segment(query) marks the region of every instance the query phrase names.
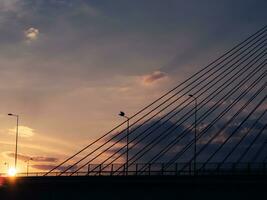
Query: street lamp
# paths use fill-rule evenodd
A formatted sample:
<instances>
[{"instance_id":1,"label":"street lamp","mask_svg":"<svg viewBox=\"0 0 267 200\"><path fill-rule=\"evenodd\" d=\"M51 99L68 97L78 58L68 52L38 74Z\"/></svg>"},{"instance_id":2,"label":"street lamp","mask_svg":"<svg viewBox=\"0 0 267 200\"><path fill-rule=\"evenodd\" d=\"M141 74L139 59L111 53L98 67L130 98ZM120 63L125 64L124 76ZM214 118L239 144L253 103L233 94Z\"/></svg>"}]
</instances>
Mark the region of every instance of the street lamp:
<instances>
[{"instance_id":1,"label":"street lamp","mask_svg":"<svg viewBox=\"0 0 267 200\"><path fill-rule=\"evenodd\" d=\"M189 97L193 98L195 102L195 118L194 127L195 131L194 138L194 174L196 174L196 163L197 157L196 159L197 144L197 106L198 106L197 102L197 98L195 97L193 96L195 95L189 94Z\"/></svg>"},{"instance_id":2,"label":"street lamp","mask_svg":"<svg viewBox=\"0 0 267 200\"><path fill-rule=\"evenodd\" d=\"M130 118L126 116L124 112L120 111L119 116L123 117L127 119L127 127L126 142L126 175L128 175L128 168L129 152L129 122Z\"/></svg>"},{"instance_id":3,"label":"street lamp","mask_svg":"<svg viewBox=\"0 0 267 200\"><path fill-rule=\"evenodd\" d=\"M24 162L27 162L27 175L28 177L29 170L29 166L30 160L34 160L31 158L30 158Z\"/></svg>"},{"instance_id":4,"label":"street lamp","mask_svg":"<svg viewBox=\"0 0 267 200\"><path fill-rule=\"evenodd\" d=\"M11 116L16 117L17 121L16 136L16 140L15 155L15 168L16 170L17 162L17 151L18 137L18 129L19 119L19 115L15 115L15 114L10 113L7 115Z\"/></svg>"}]
</instances>

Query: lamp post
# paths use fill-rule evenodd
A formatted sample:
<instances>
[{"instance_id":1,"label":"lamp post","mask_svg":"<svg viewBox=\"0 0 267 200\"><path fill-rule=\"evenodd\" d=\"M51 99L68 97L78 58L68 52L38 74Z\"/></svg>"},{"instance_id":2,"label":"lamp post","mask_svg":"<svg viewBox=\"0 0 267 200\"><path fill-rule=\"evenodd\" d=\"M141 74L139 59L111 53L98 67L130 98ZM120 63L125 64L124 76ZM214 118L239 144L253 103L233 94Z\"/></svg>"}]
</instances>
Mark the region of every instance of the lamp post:
<instances>
[{"instance_id":1,"label":"lamp post","mask_svg":"<svg viewBox=\"0 0 267 200\"><path fill-rule=\"evenodd\" d=\"M24 162L27 162L27 175L28 177L29 170L29 166L30 160L34 160L31 158L30 158Z\"/></svg>"},{"instance_id":2,"label":"lamp post","mask_svg":"<svg viewBox=\"0 0 267 200\"><path fill-rule=\"evenodd\" d=\"M128 168L129 152L129 122L130 118L126 116L124 112L120 111L119 116L123 117L127 119L127 126L126 141L126 175L128 175Z\"/></svg>"},{"instance_id":3,"label":"lamp post","mask_svg":"<svg viewBox=\"0 0 267 200\"><path fill-rule=\"evenodd\" d=\"M19 115L14 114L10 113L7 115L11 116L16 117L17 121L16 136L16 140L15 155L15 168L16 170L17 162L17 151L18 137L18 129L19 119Z\"/></svg>"},{"instance_id":4,"label":"lamp post","mask_svg":"<svg viewBox=\"0 0 267 200\"><path fill-rule=\"evenodd\" d=\"M195 102L195 113L194 128L195 129L194 133L195 131L194 136L194 174L196 174L196 163L197 157L196 159L197 144L197 106L198 106L197 102L197 98L195 97L193 96L195 95L189 94L189 97L193 98Z\"/></svg>"}]
</instances>

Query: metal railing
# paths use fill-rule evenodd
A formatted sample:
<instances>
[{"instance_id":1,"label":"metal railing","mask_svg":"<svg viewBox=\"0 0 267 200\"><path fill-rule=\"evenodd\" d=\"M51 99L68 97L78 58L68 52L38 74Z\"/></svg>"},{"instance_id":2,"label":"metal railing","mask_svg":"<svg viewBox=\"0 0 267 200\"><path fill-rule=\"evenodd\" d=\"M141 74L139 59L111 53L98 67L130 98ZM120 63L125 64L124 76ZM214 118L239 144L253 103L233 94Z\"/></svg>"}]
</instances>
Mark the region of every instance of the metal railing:
<instances>
[{"instance_id":1,"label":"metal railing","mask_svg":"<svg viewBox=\"0 0 267 200\"><path fill-rule=\"evenodd\" d=\"M51 173L50 172L49 176L104 176L165 176L189 176L216 175L267 175L267 163L265 162L263 163L209 163L204 165L204 163L197 163L195 171L192 163L191 165L187 165L187 163L175 163L167 168L165 163L156 163L149 165L145 170L139 171L144 166L148 164L144 163L137 163L128 168L128 171L126 171L126 164L113 164L105 168L106 165L94 164L89 164L85 170L74 173L72 172L64 172L63 175L60 171ZM20 177L34 177L43 176L47 172L30 172L28 173L19 173L15 176ZM0 176L7 176L7 174L3 173L5 174L0 174Z\"/></svg>"}]
</instances>

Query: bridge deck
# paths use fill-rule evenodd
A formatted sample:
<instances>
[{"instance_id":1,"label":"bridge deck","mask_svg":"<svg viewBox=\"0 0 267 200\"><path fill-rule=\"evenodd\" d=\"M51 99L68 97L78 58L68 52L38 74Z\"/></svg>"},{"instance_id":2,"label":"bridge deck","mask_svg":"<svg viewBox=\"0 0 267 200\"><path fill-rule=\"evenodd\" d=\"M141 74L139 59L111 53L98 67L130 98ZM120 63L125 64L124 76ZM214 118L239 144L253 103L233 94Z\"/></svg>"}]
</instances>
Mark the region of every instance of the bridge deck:
<instances>
[{"instance_id":1,"label":"bridge deck","mask_svg":"<svg viewBox=\"0 0 267 200\"><path fill-rule=\"evenodd\" d=\"M198 198L202 199L249 199L256 198L267 199L267 194L266 190L267 182L267 176L244 176L246 175L238 176L220 176L215 176L130 176L100 176L78 177L19 177L15 179L2 178L2 185L0 188L0 193L1 199L117 199L190 199L194 199Z\"/></svg>"}]
</instances>

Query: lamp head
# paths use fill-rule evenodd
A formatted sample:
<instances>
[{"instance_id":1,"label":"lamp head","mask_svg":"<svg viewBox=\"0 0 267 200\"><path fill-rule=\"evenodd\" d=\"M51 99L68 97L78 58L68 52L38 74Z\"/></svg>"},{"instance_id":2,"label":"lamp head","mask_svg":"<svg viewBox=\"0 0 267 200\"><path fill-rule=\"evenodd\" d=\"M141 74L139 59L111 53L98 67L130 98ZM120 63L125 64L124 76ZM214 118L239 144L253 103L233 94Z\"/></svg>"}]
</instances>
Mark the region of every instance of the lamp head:
<instances>
[{"instance_id":1,"label":"lamp head","mask_svg":"<svg viewBox=\"0 0 267 200\"><path fill-rule=\"evenodd\" d=\"M121 111L120 110L119 116L120 116L124 117L125 115L125 113Z\"/></svg>"},{"instance_id":2,"label":"lamp head","mask_svg":"<svg viewBox=\"0 0 267 200\"><path fill-rule=\"evenodd\" d=\"M7 114L10 116L13 116L13 114L11 113Z\"/></svg>"},{"instance_id":3,"label":"lamp head","mask_svg":"<svg viewBox=\"0 0 267 200\"><path fill-rule=\"evenodd\" d=\"M187 95L190 97L193 97L193 95L191 94Z\"/></svg>"}]
</instances>

